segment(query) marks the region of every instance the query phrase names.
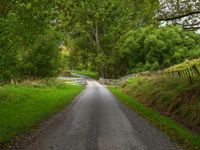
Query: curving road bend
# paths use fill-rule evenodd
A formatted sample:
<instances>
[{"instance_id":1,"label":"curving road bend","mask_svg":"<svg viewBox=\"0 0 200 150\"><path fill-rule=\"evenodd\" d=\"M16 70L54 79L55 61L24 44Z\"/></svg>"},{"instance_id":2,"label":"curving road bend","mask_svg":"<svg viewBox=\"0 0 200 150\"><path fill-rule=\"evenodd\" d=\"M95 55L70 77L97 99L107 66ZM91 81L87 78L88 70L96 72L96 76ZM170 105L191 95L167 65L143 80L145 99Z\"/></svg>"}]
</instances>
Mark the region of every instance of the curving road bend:
<instances>
[{"instance_id":1,"label":"curving road bend","mask_svg":"<svg viewBox=\"0 0 200 150\"><path fill-rule=\"evenodd\" d=\"M95 81L87 78L87 85L85 90L75 101L75 102L66 109L59 118L55 119L53 125L51 125L43 132L39 136L36 141L35 141L26 147L25 150L178 150L177 146L167 137L159 131L153 127L145 120L136 114L136 113L117 101L115 96L107 90L107 88Z\"/></svg>"}]
</instances>

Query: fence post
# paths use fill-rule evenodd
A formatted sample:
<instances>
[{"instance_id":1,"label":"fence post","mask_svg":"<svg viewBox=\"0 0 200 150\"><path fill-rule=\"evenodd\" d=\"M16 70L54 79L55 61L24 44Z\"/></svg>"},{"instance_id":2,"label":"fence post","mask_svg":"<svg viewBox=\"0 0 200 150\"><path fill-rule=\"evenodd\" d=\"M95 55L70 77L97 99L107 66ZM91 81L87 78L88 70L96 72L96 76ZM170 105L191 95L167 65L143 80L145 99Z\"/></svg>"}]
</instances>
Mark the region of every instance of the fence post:
<instances>
[{"instance_id":1,"label":"fence post","mask_svg":"<svg viewBox=\"0 0 200 150\"><path fill-rule=\"evenodd\" d=\"M187 77L187 73L184 69L183 72L184 75L186 79Z\"/></svg>"},{"instance_id":2,"label":"fence post","mask_svg":"<svg viewBox=\"0 0 200 150\"><path fill-rule=\"evenodd\" d=\"M187 68L186 71L188 75L189 81L192 85L192 78L190 74L189 68Z\"/></svg>"},{"instance_id":3,"label":"fence post","mask_svg":"<svg viewBox=\"0 0 200 150\"><path fill-rule=\"evenodd\" d=\"M177 71L179 79L180 77L181 79L181 72Z\"/></svg>"},{"instance_id":4,"label":"fence post","mask_svg":"<svg viewBox=\"0 0 200 150\"><path fill-rule=\"evenodd\" d=\"M200 76L200 73L196 66L197 65L194 65L192 66L197 76Z\"/></svg>"}]
</instances>

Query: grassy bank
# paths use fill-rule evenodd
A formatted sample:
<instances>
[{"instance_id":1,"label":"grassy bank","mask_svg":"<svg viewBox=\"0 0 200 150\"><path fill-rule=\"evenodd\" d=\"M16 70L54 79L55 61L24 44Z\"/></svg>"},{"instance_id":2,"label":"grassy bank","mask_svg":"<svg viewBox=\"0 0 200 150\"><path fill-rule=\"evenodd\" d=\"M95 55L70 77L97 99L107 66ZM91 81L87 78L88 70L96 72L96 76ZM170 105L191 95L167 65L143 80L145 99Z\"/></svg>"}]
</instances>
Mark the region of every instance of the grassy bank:
<instances>
[{"instance_id":1,"label":"grassy bank","mask_svg":"<svg viewBox=\"0 0 200 150\"><path fill-rule=\"evenodd\" d=\"M200 80L198 79L191 84L187 79L169 78L132 78L122 85L122 89L128 94L134 97L138 97L136 99L147 106L151 107L160 112L166 115L171 117L184 125L189 128L195 131L200 133Z\"/></svg>"},{"instance_id":2,"label":"grassy bank","mask_svg":"<svg viewBox=\"0 0 200 150\"><path fill-rule=\"evenodd\" d=\"M36 125L40 122L64 107L70 103L76 95L80 93L83 88L82 86L75 85L57 84L57 83L53 86L51 82L49 85L40 84L28 85L20 85L16 86L12 85L8 85L0 87L0 143L4 143L9 141L16 135L23 132L27 131Z\"/></svg>"},{"instance_id":3,"label":"grassy bank","mask_svg":"<svg viewBox=\"0 0 200 150\"><path fill-rule=\"evenodd\" d=\"M148 107L147 107L139 102L134 98L126 94L121 90L115 87L109 87L112 92L118 97L118 99L130 107L137 112L142 116L147 119L153 124L164 132L180 145L184 148L188 150L199 150L200 148L200 136L197 134L196 134L185 128L181 125L168 117L162 115L158 112ZM133 83L132 86L136 85L136 83Z\"/></svg>"},{"instance_id":4,"label":"grassy bank","mask_svg":"<svg viewBox=\"0 0 200 150\"><path fill-rule=\"evenodd\" d=\"M77 70L73 70L72 73L80 74L81 75L85 75L94 79L98 79L99 78L98 73L90 71L83 70L81 71Z\"/></svg>"}]
</instances>

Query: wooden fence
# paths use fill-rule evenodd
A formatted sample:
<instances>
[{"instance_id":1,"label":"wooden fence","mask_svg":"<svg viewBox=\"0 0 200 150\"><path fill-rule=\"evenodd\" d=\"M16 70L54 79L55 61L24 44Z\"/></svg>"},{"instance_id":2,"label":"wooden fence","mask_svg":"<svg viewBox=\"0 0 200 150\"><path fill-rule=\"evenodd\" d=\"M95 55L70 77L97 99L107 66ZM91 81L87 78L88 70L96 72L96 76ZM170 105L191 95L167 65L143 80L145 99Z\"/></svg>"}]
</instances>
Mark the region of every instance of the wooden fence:
<instances>
[{"instance_id":1,"label":"wooden fence","mask_svg":"<svg viewBox=\"0 0 200 150\"><path fill-rule=\"evenodd\" d=\"M133 74L128 75L123 77L119 79L106 79L100 78L99 81L100 83L105 84L115 85L119 85L123 82L126 81L131 78L140 76L141 77L158 78L158 77L169 78L183 78L188 79L190 83L193 83L194 80L199 79L200 79L200 63L198 64L196 64L189 67L187 67L181 70L169 71L164 71L148 72L150 71L144 72Z\"/></svg>"},{"instance_id":2,"label":"wooden fence","mask_svg":"<svg viewBox=\"0 0 200 150\"><path fill-rule=\"evenodd\" d=\"M191 83L195 80L200 78L200 64L195 64L195 65L185 68L181 70L169 71L161 71L155 72L150 74L150 76L154 77L173 78L183 78L188 79Z\"/></svg>"}]
</instances>

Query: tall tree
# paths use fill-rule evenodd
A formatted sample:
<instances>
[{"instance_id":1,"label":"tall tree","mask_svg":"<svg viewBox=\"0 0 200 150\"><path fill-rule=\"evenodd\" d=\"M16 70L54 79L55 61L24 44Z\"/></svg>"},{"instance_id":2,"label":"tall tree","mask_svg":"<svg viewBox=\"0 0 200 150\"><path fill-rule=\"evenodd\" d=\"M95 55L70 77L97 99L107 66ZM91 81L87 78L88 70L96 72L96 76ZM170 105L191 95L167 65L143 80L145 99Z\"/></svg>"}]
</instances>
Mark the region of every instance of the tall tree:
<instances>
[{"instance_id":1,"label":"tall tree","mask_svg":"<svg viewBox=\"0 0 200 150\"><path fill-rule=\"evenodd\" d=\"M119 66L118 53L115 48L117 41L120 37L131 29L136 28L147 25L152 23L154 11L151 6L155 4L147 1L146 0L142 2L138 1L134 1L128 0L124 1L116 0L105 0L101 1L97 0L80 0L73 3L69 0L65 2L66 9L63 10L62 14L66 23L65 29L69 32L65 34L76 42L73 43L76 43L74 47L76 50L81 50L86 53L88 53L87 57L91 57L87 61L91 62L96 68L99 72L102 77L115 77L119 75L118 71ZM149 12L145 11L145 13L140 10L144 4L150 4L146 8ZM62 4L58 5L63 7ZM75 54L80 54L79 52Z\"/></svg>"}]
</instances>

